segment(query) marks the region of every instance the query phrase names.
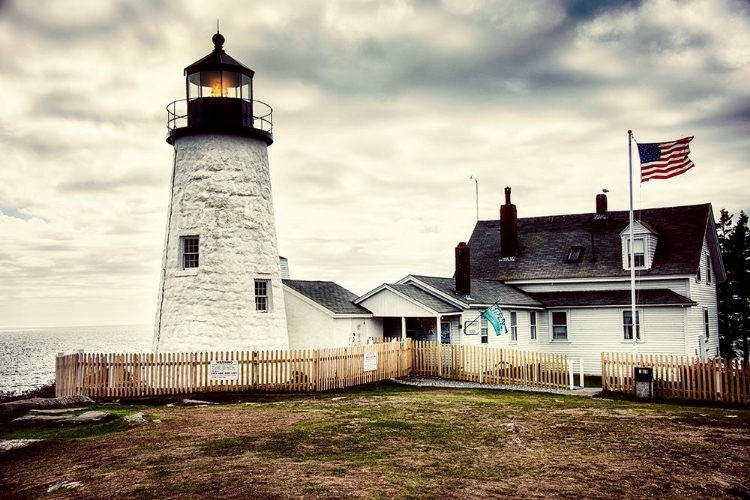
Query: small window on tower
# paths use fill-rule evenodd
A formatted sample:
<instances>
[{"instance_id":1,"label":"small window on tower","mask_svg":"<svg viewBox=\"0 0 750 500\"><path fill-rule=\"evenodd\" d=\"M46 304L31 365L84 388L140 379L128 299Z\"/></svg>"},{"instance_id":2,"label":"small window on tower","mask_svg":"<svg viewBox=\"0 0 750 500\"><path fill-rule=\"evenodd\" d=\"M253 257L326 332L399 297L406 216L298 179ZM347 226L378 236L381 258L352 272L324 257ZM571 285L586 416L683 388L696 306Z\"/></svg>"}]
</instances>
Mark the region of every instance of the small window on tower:
<instances>
[{"instance_id":1,"label":"small window on tower","mask_svg":"<svg viewBox=\"0 0 750 500\"><path fill-rule=\"evenodd\" d=\"M183 270L190 269L195 269L199 267L199 236L186 236L180 238L181 246L181 267Z\"/></svg>"},{"instance_id":2,"label":"small window on tower","mask_svg":"<svg viewBox=\"0 0 750 500\"><path fill-rule=\"evenodd\" d=\"M255 288L255 307L257 312L265 313L270 312L270 284L269 280L255 280L254 284Z\"/></svg>"},{"instance_id":3,"label":"small window on tower","mask_svg":"<svg viewBox=\"0 0 750 500\"><path fill-rule=\"evenodd\" d=\"M569 254L567 260L569 262L580 262L582 258L584 247L582 246L574 246L570 248Z\"/></svg>"}]
</instances>

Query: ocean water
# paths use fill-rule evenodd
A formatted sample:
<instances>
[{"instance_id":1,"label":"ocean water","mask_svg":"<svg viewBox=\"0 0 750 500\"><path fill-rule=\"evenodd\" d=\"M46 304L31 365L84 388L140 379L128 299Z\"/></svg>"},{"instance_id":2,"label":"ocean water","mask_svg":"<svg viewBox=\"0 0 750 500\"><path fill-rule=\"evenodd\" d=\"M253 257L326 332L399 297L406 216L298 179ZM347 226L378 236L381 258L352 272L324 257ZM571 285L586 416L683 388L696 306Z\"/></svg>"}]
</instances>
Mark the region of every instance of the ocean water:
<instances>
[{"instance_id":1,"label":"ocean water","mask_svg":"<svg viewBox=\"0 0 750 500\"><path fill-rule=\"evenodd\" d=\"M93 353L105 352L120 353L143 353L151 351L153 325L130 325L128 326L98 326L19 329L0 329L0 391L17 393L29 390L51 383L55 377L55 359L58 352L72 353L82 350Z\"/></svg>"}]
</instances>

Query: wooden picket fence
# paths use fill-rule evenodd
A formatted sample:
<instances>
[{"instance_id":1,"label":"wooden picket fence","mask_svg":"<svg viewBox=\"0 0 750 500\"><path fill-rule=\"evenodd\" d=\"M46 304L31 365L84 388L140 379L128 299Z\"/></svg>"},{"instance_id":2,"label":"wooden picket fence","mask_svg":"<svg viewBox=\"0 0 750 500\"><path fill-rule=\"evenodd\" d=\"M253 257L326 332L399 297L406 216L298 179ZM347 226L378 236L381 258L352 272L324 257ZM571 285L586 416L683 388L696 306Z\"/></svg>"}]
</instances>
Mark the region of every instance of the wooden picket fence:
<instances>
[{"instance_id":1,"label":"wooden picket fence","mask_svg":"<svg viewBox=\"0 0 750 500\"><path fill-rule=\"evenodd\" d=\"M471 346L422 341L413 341L413 374L420 376L432 376L455 380L489 384L521 385L563 389L568 388L568 359L566 355L534 352L510 349L492 348L485 346Z\"/></svg>"},{"instance_id":2,"label":"wooden picket fence","mask_svg":"<svg viewBox=\"0 0 750 500\"><path fill-rule=\"evenodd\" d=\"M408 375L412 372L413 348L409 339L403 341L332 349L217 352L141 354L113 354L79 353L58 356L56 363L56 396L85 395L92 397L129 397L219 391L322 391L359 385Z\"/></svg>"},{"instance_id":3,"label":"wooden picket fence","mask_svg":"<svg viewBox=\"0 0 750 500\"><path fill-rule=\"evenodd\" d=\"M608 391L630 393L634 393L634 367L653 367L653 395L658 397L727 402L731 403L750 404L750 364L740 360L728 360L719 358L705 359L694 357L623 353L602 353L602 389Z\"/></svg>"}]
</instances>

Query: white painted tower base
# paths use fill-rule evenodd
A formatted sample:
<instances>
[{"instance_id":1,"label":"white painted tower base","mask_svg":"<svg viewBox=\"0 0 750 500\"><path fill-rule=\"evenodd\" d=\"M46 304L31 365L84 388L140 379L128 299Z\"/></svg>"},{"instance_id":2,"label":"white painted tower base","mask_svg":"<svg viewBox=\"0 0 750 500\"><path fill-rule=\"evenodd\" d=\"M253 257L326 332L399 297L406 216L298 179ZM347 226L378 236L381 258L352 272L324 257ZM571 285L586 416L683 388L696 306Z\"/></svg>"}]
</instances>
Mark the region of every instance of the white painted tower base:
<instances>
[{"instance_id":1,"label":"white painted tower base","mask_svg":"<svg viewBox=\"0 0 750 500\"><path fill-rule=\"evenodd\" d=\"M280 273L266 142L260 139L219 134L186 135L176 139L171 195L153 346L154 352L216 351L262 349L289 349L285 307ZM183 269L181 237L199 237L199 266L193 269ZM256 279L268 284L269 312L256 311L255 294Z\"/></svg>"}]
</instances>

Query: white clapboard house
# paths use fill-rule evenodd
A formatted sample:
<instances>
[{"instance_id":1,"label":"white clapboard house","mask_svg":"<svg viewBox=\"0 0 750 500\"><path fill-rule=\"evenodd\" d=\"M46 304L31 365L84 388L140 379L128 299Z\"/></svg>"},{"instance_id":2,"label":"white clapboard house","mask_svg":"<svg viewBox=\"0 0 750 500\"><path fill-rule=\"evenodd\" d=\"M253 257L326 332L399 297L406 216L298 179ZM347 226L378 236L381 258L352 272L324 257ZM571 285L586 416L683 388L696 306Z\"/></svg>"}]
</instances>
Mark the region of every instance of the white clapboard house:
<instances>
[{"instance_id":1,"label":"white clapboard house","mask_svg":"<svg viewBox=\"0 0 750 500\"><path fill-rule=\"evenodd\" d=\"M573 360L583 359L586 374L600 374L601 352L629 352L710 357L718 355L718 335L716 285L726 279L710 204L636 210L632 263L628 259L630 232L628 211L607 212L606 194L597 196L595 213L518 218L508 189L500 220L478 221L468 243L456 247L456 272L453 279L410 275L394 284L383 284L352 302L372 313L373 319L380 319L383 336L397 336L470 345L485 345L566 354ZM497 302L502 309L507 331L498 336L479 313ZM636 342L633 338L630 265L634 264L636 273Z\"/></svg>"}]
</instances>

